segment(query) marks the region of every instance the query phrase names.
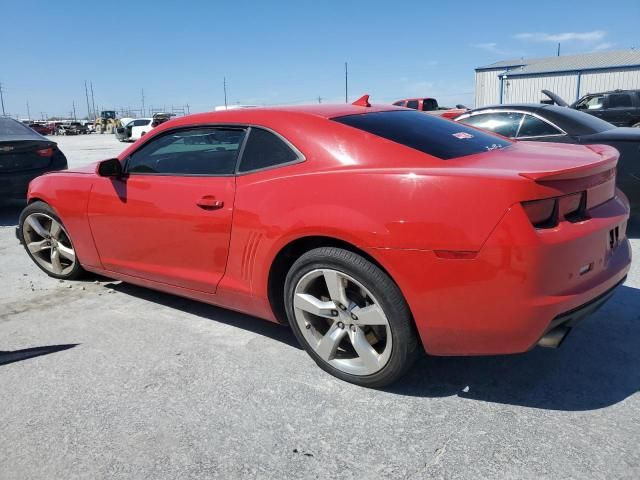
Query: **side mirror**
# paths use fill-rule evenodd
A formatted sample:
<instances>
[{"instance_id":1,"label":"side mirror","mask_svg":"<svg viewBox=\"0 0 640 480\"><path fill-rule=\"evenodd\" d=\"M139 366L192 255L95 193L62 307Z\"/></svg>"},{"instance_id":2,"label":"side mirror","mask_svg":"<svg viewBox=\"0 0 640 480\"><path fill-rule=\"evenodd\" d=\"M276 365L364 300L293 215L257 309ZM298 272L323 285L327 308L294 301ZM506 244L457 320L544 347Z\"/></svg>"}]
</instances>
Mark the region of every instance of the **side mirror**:
<instances>
[{"instance_id":1,"label":"side mirror","mask_svg":"<svg viewBox=\"0 0 640 480\"><path fill-rule=\"evenodd\" d=\"M103 160L98 165L97 171L98 175L104 177L119 178L123 176L123 170L122 165L116 157L111 159Z\"/></svg>"}]
</instances>

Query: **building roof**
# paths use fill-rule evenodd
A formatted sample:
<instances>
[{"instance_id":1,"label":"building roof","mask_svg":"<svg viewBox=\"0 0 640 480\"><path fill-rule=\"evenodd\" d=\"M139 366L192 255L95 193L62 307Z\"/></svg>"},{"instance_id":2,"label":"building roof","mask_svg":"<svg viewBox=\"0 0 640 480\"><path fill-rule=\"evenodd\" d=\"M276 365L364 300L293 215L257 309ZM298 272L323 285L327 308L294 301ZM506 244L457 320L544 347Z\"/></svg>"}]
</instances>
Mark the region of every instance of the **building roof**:
<instances>
[{"instance_id":1,"label":"building roof","mask_svg":"<svg viewBox=\"0 0 640 480\"><path fill-rule=\"evenodd\" d=\"M581 54L528 59L524 58L502 61L476 68L476 71L498 69L508 71L510 76L562 72L570 72L599 69L629 67L640 67L640 50L634 49L587 53Z\"/></svg>"}]
</instances>

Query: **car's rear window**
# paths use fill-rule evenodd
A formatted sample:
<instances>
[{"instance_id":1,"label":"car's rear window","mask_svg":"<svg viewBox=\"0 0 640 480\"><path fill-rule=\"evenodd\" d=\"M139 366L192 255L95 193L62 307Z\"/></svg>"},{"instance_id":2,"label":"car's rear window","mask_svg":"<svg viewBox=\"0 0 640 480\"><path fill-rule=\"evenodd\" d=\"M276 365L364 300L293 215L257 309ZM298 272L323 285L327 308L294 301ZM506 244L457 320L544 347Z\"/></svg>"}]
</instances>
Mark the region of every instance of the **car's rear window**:
<instances>
[{"instance_id":1,"label":"car's rear window","mask_svg":"<svg viewBox=\"0 0 640 480\"><path fill-rule=\"evenodd\" d=\"M23 124L12 119L8 118L0 118L0 137L5 136L21 136L34 134L32 130Z\"/></svg>"},{"instance_id":2,"label":"car's rear window","mask_svg":"<svg viewBox=\"0 0 640 480\"><path fill-rule=\"evenodd\" d=\"M414 111L392 111L376 112L338 117L331 119L337 122L362 130L444 160L456 158L502 148L509 146L512 142L501 137L482 132L476 129L432 115Z\"/></svg>"}]
</instances>

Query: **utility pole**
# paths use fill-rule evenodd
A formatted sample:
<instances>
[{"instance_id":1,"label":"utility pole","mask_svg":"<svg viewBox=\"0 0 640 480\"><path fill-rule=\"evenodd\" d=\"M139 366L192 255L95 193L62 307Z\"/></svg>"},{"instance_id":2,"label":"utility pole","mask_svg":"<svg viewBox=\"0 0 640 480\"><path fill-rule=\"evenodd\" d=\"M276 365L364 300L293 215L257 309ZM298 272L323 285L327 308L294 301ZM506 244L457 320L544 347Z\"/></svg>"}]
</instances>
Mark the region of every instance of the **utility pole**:
<instances>
[{"instance_id":1,"label":"utility pole","mask_svg":"<svg viewBox=\"0 0 640 480\"><path fill-rule=\"evenodd\" d=\"M317 97L318 103L319 104L323 103L322 102L322 98L323 97L319 96Z\"/></svg>"},{"instance_id":2,"label":"utility pole","mask_svg":"<svg viewBox=\"0 0 640 480\"><path fill-rule=\"evenodd\" d=\"M224 99L225 111L227 108L227 96L226 81L226 77L223 77L223 85L224 95Z\"/></svg>"},{"instance_id":3,"label":"utility pole","mask_svg":"<svg viewBox=\"0 0 640 480\"><path fill-rule=\"evenodd\" d=\"M146 116L145 115L145 104L144 89L141 89L141 94L142 112L142 117Z\"/></svg>"},{"instance_id":4,"label":"utility pole","mask_svg":"<svg viewBox=\"0 0 640 480\"><path fill-rule=\"evenodd\" d=\"M190 113L190 105L187 103L186 105L187 115L191 114Z\"/></svg>"},{"instance_id":5,"label":"utility pole","mask_svg":"<svg viewBox=\"0 0 640 480\"><path fill-rule=\"evenodd\" d=\"M77 120L75 105L75 101L72 101L73 115L74 122L78 121Z\"/></svg>"},{"instance_id":6,"label":"utility pole","mask_svg":"<svg viewBox=\"0 0 640 480\"><path fill-rule=\"evenodd\" d=\"M93 109L93 113L94 121L96 117L97 119L95 104L94 93L92 81L90 83L91 96Z\"/></svg>"},{"instance_id":7,"label":"utility pole","mask_svg":"<svg viewBox=\"0 0 640 480\"><path fill-rule=\"evenodd\" d=\"M85 89L85 93L87 106L87 120L90 120L91 118L91 111L89 101L87 86L87 83L85 79L84 85Z\"/></svg>"},{"instance_id":8,"label":"utility pole","mask_svg":"<svg viewBox=\"0 0 640 480\"><path fill-rule=\"evenodd\" d=\"M558 43L557 48L557 55L559 58L560 54L560 45L562 44Z\"/></svg>"},{"instance_id":9,"label":"utility pole","mask_svg":"<svg viewBox=\"0 0 640 480\"><path fill-rule=\"evenodd\" d=\"M0 81L0 101L2 108L2 115L5 116L6 116L4 103L3 92L2 84Z\"/></svg>"},{"instance_id":10,"label":"utility pole","mask_svg":"<svg viewBox=\"0 0 640 480\"><path fill-rule=\"evenodd\" d=\"M30 109L28 99L26 103L27 110L27 114L28 120L31 120L30 115Z\"/></svg>"},{"instance_id":11,"label":"utility pole","mask_svg":"<svg viewBox=\"0 0 640 480\"><path fill-rule=\"evenodd\" d=\"M348 65L346 61L345 64L345 103L348 103Z\"/></svg>"}]
</instances>

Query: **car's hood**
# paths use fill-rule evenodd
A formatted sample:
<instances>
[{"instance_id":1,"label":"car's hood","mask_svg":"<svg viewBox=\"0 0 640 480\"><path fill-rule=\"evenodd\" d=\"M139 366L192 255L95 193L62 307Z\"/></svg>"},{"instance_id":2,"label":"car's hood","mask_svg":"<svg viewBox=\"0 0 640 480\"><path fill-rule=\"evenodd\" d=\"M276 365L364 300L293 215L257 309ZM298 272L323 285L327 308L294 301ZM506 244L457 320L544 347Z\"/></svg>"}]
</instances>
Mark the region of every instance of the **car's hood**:
<instances>
[{"instance_id":1,"label":"car's hood","mask_svg":"<svg viewBox=\"0 0 640 480\"><path fill-rule=\"evenodd\" d=\"M64 171L66 173L73 173L92 174L96 173L98 162L93 162L93 163L81 166L75 167L70 168Z\"/></svg>"},{"instance_id":2,"label":"car's hood","mask_svg":"<svg viewBox=\"0 0 640 480\"><path fill-rule=\"evenodd\" d=\"M594 142L594 143L612 141L633 141L640 142L640 128L624 127L618 127L598 133L589 135L581 136L581 143Z\"/></svg>"}]
</instances>

